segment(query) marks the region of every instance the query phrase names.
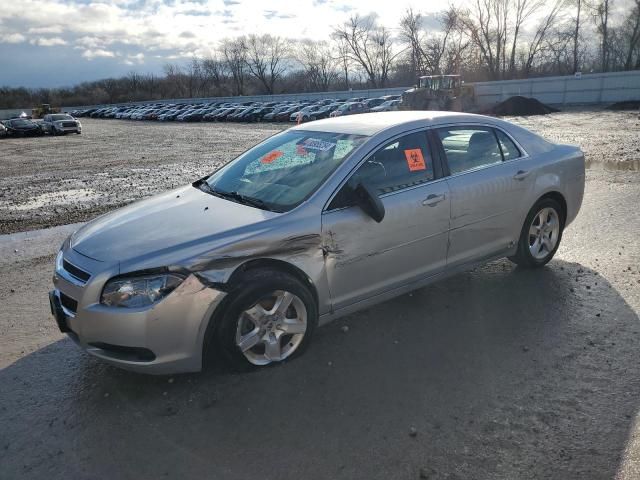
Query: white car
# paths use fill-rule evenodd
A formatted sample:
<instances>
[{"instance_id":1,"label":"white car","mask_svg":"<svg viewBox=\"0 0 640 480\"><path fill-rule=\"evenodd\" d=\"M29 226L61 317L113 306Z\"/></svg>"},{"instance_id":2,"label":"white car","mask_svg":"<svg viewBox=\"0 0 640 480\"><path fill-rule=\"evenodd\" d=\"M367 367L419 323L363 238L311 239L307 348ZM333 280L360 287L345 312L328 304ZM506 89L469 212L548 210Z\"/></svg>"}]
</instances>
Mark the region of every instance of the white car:
<instances>
[{"instance_id":1,"label":"white car","mask_svg":"<svg viewBox=\"0 0 640 480\"><path fill-rule=\"evenodd\" d=\"M70 115L60 113L62 114L48 114L43 117L42 127L45 132L54 135L63 135L67 133L72 133L81 134L82 130L82 126L81 123Z\"/></svg>"}]
</instances>

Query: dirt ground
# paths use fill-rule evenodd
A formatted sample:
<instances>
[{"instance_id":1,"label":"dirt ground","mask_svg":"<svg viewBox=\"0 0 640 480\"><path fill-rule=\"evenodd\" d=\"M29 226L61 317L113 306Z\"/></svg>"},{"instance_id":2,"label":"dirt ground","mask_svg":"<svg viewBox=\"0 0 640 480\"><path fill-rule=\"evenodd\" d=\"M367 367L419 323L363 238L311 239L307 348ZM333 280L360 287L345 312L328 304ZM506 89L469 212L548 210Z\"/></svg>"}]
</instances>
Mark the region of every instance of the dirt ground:
<instances>
[{"instance_id":1,"label":"dirt ground","mask_svg":"<svg viewBox=\"0 0 640 480\"><path fill-rule=\"evenodd\" d=\"M636 480L640 477L640 241L640 173L611 169L616 157L625 169L640 159L637 114L579 112L516 120L554 140L581 144L593 166L588 171L584 203L578 218L566 231L555 259L540 271L522 271L504 259L346 317L318 330L308 353L293 362L251 374L235 375L214 367L200 374L153 377L120 371L86 355L58 331L47 307L55 251L75 224L0 236L0 436L0 479L138 478L293 479L501 479L603 479ZM43 152L38 188L32 189L15 158L2 165L3 201L12 201L19 192L27 201L58 190L44 179L52 172L74 189L83 178L100 196L75 211L62 201L57 207L67 219L35 217L36 209L26 207L7 230L31 228L39 225L79 221L85 213L188 181L237 151L230 137L253 143L278 128L269 126L183 126L98 121L85 123L87 136L34 139L34 145L56 145L49 150L32 148L31 157ZM137 138L138 147L118 145L117 134L103 143L85 140L103 123ZM129 163L113 150L136 151L138 160ZM73 169L60 160L65 150L73 153ZM98 167L98 159L109 153L112 164ZM17 144L0 141L0 153ZM171 157L171 151L181 151L183 162ZM3 225L11 210L5 208L1 221ZM173 141L172 149L158 146Z\"/></svg>"},{"instance_id":2,"label":"dirt ground","mask_svg":"<svg viewBox=\"0 0 640 480\"><path fill-rule=\"evenodd\" d=\"M236 124L135 122L114 120L83 119L83 134L60 137L41 137L29 139L0 139L0 233L8 233L84 221L104 212L151 194L194 181L230 160L250 146L288 126L284 124ZM506 117L556 142L578 144L584 149L589 166L640 171L640 123L637 112L615 112L600 110L578 110L537 117Z\"/></svg>"}]
</instances>

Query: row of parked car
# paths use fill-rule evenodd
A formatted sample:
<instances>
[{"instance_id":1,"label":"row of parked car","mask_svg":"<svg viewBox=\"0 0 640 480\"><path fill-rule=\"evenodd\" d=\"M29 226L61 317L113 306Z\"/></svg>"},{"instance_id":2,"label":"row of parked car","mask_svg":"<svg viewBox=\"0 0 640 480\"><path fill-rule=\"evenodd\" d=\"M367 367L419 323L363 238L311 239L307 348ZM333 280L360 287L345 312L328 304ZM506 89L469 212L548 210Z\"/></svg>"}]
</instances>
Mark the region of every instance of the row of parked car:
<instances>
[{"instance_id":1,"label":"row of parked car","mask_svg":"<svg viewBox=\"0 0 640 480\"><path fill-rule=\"evenodd\" d=\"M100 108L80 109L69 112L75 117L107 118L141 120L196 122L205 121L253 122L263 121L268 122L305 122L330 117L377 111L397 111L401 100L399 95L388 95L376 98L352 98L347 100L327 99L312 101L250 102L241 103L219 102L172 104L155 103L104 107Z\"/></svg>"},{"instance_id":2,"label":"row of parked car","mask_svg":"<svg viewBox=\"0 0 640 480\"><path fill-rule=\"evenodd\" d=\"M72 133L81 134L82 130L82 123L68 114L58 113L56 114L48 114L43 117L42 121L37 122L27 117L22 117L14 118L0 122L0 137L7 137L11 136L16 137L41 136L46 134L55 135L63 135L67 133Z\"/></svg>"}]
</instances>

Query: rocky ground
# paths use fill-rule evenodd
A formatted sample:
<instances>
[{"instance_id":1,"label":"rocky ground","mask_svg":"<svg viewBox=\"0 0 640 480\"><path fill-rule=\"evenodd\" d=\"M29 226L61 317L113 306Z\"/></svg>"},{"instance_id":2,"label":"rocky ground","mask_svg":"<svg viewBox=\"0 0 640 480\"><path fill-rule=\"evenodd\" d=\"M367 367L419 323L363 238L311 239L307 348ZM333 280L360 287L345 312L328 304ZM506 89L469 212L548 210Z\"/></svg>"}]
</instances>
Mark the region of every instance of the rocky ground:
<instances>
[{"instance_id":1,"label":"rocky ground","mask_svg":"<svg viewBox=\"0 0 640 480\"><path fill-rule=\"evenodd\" d=\"M83 119L83 134L54 137L0 139L0 233L10 233L83 221L132 201L172 187L192 182L230 160L250 146L288 126L284 124L171 123ZM640 123L637 112L612 112L600 110L575 110L543 116L506 118L533 130L554 142L578 144L584 149L589 167L640 171Z\"/></svg>"}]
</instances>

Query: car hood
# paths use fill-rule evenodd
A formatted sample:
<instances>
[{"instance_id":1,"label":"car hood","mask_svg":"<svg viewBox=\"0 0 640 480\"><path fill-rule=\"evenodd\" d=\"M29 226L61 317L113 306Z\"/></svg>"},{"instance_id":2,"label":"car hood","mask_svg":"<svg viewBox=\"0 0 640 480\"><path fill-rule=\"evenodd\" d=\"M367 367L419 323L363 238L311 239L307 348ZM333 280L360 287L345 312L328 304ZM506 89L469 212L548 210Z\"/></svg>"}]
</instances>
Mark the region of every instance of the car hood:
<instances>
[{"instance_id":1,"label":"car hood","mask_svg":"<svg viewBox=\"0 0 640 480\"><path fill-rule=\"evenodd\" d=\"M71 247L80 254L96 260L112 263L129 261L143 257L148 258L188 248L192 250L200 244L210 244L220 237L237 234L246 227L265 221L279 214L240 204L205 193L191 186L187 186L137 202L97 218L84 226L72 236Z\"/></svg>"}]
</instances>

